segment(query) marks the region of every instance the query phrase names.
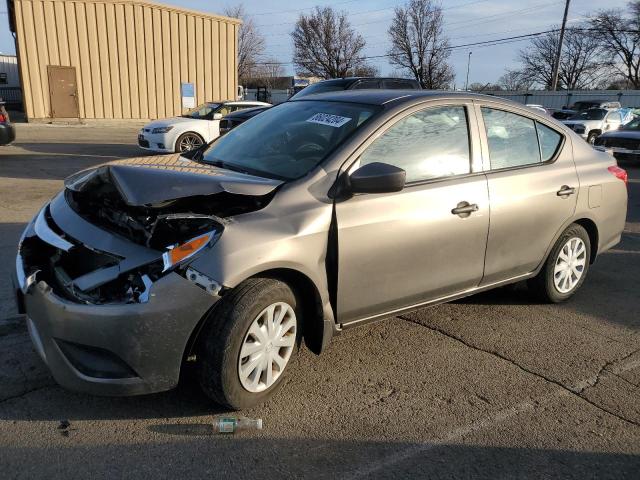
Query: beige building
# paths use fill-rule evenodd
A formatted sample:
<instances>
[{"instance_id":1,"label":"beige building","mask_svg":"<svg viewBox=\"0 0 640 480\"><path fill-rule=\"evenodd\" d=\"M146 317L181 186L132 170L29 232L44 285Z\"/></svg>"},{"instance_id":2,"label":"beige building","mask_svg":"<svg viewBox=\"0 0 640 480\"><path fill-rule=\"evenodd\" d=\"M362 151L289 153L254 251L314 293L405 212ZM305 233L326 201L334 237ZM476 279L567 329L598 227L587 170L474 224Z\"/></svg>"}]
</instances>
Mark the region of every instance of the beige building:
<instances>
[{"instance_id":1,"label":"beige building","mask_svg":"<svg viewBox=\"0 0 640 480\"><path fill-rule=\"evenodd\" d=\"M16 35L18 60L26 115L30 122L55 118L106 119L150 119L179 115L192 101L196 104L208 101L235 99L237 90L237 36L240 20L137 0L9 0L10 24Z\"/></svg>"}]
</instances>

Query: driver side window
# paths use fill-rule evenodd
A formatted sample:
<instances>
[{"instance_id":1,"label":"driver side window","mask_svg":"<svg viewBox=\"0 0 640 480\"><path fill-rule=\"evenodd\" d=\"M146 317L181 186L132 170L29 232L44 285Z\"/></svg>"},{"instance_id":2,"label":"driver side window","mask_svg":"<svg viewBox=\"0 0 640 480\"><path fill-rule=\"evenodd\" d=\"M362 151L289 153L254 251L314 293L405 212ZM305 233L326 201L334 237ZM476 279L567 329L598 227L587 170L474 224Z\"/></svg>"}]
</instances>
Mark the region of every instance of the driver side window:
<instances>
[{"instance_id":1,"label":"driver side window","mask_svg":"<svg viewBox=\"0 0 640 480\"><path fill-rule=\"evenodd\" d=\"M428 108L408 116L397 122L370 145L360 158L360 165L376 162L391 164L405 170L407 183L416 182L470 173L470 154L468 124L465 106L445 106Z\"/></svg>"}]
</instances>

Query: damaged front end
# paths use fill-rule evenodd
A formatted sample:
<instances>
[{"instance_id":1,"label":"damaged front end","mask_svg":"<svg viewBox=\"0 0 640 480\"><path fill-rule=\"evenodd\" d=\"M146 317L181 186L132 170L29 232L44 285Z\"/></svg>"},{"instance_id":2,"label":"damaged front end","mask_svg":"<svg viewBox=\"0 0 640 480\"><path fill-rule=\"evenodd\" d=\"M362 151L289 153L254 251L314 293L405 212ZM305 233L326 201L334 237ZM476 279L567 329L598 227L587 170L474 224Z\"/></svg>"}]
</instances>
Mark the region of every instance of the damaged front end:
<instances>
[{"instance_id":1,"label":"damaged front end","mask_svg":"<svg viewBox=\"0 0 640 480\"><path fill-rule=\"evenodd\" d=\"M211 293L217 294L221 288L214 281L187 267L188 261L215 243L224 230L228 217L261 209L270 201L279 182L223 170L174 157L149 157L110 164L72 176L65 183L65 190L40 212L26 230L20 243L17 264L18 276L22 278L23 293L35 279L45 281L57 295L73 302L99 305L103 304L144 303L148 300L152 284L170 271L174 271Z\"/></svg>"}]
</instances>

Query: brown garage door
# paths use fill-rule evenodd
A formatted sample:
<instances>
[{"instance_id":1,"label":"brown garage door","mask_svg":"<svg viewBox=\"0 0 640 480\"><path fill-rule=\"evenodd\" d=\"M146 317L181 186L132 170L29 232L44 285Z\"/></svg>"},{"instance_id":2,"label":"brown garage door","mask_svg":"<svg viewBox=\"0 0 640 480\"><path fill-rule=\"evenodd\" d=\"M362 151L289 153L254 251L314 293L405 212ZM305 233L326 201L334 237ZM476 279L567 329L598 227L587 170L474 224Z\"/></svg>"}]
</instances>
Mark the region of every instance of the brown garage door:
<instances>
[{"instance_id":1,"label":"brown garage door","mask_svg":"<svg viewBox=\"0 0 640 480\"><path fill-rule=\"evenodd\" d=\"M77 94L76 73L75 67L52 66L48 65L49 90L50 94L51 116L54 118L79 118Z\"/></svg>"}]
</instances>

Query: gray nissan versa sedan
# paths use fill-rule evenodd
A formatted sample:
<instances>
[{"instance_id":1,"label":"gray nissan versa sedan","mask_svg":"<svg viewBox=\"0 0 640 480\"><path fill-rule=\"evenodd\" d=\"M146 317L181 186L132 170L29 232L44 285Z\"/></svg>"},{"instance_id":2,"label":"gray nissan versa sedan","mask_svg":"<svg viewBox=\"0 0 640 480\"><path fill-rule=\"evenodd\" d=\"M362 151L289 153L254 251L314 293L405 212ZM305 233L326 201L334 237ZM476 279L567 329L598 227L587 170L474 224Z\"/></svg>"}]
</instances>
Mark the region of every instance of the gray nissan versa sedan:
<instances>
[{"instance_id":1,"label":"gray nissan versa sedan","mask_svg":"<svg viewBox=\"0 0 640 480\"><path fill-rule=\"evenodd\" d=\"M303 337L310 350L320 354L334 334L352 326L526 279L540 301L560 302L571 297L584 281L591 263L620 240L626 217L626 174L609 155L594 150L565 126L524 106L491 97L440 92L372 90L311 95L273 107L213 142L190 160L175 155L119 161L78 173L67 179L64 190L43 207L23 233L16 261L17 291L35 347L62 386L97 394L124 395L158 392L176 386L183 364L194 362L203 391L215 401L232 408L245 408L265 400L279 387Z\"/></svg>"}]
</instances>

